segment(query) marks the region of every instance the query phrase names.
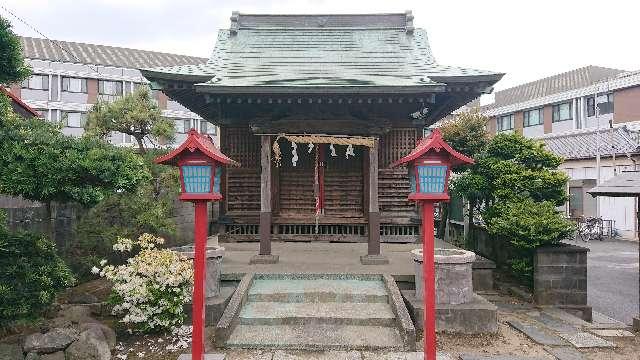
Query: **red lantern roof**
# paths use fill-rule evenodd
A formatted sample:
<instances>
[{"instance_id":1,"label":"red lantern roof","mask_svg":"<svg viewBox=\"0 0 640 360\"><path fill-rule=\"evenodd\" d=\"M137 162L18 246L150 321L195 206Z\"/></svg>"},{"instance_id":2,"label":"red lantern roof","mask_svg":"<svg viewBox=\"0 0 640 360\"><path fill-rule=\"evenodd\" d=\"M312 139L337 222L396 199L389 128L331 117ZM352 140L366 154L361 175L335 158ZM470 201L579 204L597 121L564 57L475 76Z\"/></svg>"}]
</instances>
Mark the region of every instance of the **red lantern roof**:
<instances>
[{"instance_id":1,"label":"red lantern roof","mask_svg":"<svg viewBox=\"0 0 640 360\"><path fill-rule=\"evenodd\" d=\"M236 162L225 155L217 148L209 136L198 133L195 129L191 129L188 133L188 137L179 147L165 155L157 158L154 161L159 164L176 166L183 152L188 152L192 153L197 150L206 156L220 163L229 165L240 166L240 163Z\"/></svg>"},{"instance_id":2,"label":"red lantern roof","mask_svg":"<svg viewBox=\"0 0 640 360\"><path fill-rule=\"evenodd\" d=\"M419 141L416 147L406 156L391 164L391 167L395 167L417 159L424 154L432 150L436 152L445 151L449 156L450 165L453 166L465 164L470 164L475 163L473 159L458 152L445 142L439 129L435 128L429 137L423 138Z\"/></svg>"}]
</instances>

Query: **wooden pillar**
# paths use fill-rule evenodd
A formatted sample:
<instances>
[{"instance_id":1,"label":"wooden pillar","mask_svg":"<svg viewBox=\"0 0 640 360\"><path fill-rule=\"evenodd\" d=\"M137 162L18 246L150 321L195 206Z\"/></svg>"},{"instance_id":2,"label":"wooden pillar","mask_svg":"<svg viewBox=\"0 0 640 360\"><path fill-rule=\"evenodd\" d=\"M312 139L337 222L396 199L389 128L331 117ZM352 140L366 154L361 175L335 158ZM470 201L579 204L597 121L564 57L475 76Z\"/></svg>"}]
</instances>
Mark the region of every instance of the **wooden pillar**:
<instances>
[{"instance_id":1,"label":"wooden pillar","mask_svg":"<svg viewBox=\"0 0 640 360\"><path fill-rule=\"evenodd\" d=\"M272 255L271 244L272 207L272 201L271 150L271 136L263 135L261 137L261 204L259 229L260 243L259 254L251 258L250 264L270 264L278 262L278 256Z\"/></svg>"},{"instance_id":2,"label":"wooden pillar","mask_svg":"<svg viewBox=\"0 0 640 360\"><path fill-rule=\"evenodd\" d=\"M380 238L380 216L378 200L378 162L379 140L375 139L373 147L369 148L368 165L368 183L366 188L368 188L368 248L366 256L361 256L361 263L365 265L371 265L388 264L388 259L381 255Z\"/></svg>"}]
</instances>

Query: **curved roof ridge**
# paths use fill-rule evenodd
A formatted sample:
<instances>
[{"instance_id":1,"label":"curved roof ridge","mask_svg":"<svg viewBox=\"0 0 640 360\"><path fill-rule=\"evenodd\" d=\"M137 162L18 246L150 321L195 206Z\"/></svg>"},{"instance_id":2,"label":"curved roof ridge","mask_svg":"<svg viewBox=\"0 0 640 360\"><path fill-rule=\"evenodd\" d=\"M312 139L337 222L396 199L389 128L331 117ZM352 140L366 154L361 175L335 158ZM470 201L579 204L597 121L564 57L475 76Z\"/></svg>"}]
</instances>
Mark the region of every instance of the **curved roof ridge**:
<instances>
[{"instance_id":1,"label":"curved roof ridge","mask_svg":"<svg viewBox=\"0 0 640 360\"><path fill-rule=\"evenodd\" d=\"M269 29L271 28L292 30L309 28L316 29L354 28L373 29L385 29L394 28L398 29L413 30L413 26L412 22L413 18L411 11L400 13L338 14L247 14L234 11L231 17L232 22L231 27L232 30L253 29Z\"/></svg>"}]
</instances>

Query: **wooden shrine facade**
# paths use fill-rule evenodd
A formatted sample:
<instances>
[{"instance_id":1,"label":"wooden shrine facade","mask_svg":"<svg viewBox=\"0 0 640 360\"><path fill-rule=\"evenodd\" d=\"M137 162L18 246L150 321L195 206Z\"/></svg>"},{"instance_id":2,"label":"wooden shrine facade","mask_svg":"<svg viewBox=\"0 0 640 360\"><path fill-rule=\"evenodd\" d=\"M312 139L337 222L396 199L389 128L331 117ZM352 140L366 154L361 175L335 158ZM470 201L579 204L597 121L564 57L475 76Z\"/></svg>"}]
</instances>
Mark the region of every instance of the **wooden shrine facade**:
<instances>
[{"instance_id":1,"label":"wooden shrine facade","mask_svg":"<svg viewBox=\"0 0 640 360\"><path fill-rule=\"evenodd\" d=\"M277 137L273 135L254 135L248 127L222 127L221 144L222 151L240 162L242 167L228 169L224 176L224 200L220 208L221 236L225 241L255 241L259 240L261 208L271 215L270 237L275 240L294 241L330 241L367 242L371 231L378 233L382 242L415 242L419 237L419 217L414 204L408 201L409 185L406 169L389 169L388 164L411 152L422 130L413 128L395 128L378 137L373 148L362 146L353 146L355 156L345 157L346 145L334 145L336 156L332 156L328 145L320 144L324 174L323 188L324 212L316 219L316 201L314 189L314 159L316 148L309 153L306 144L298 144L298 160L296 166L292 165L289 141L280 138L278 142L282 149L281 165L277 167L273 159L273 143ZM370 218L374 218L374 224L370 225ZM266 189L262 195L262 183Z\"/></svg>"},{"instance_id":2,"label":"wooden shrine facade","mask_svg":"<svg viewBox=\"0 0 640 360\"><path fill-rule=\"evenodd\" d=\"M413 149L424 128L484 93L488 93L503 74L487 71L439 65L434 59L424 29L414 28L412 12L389 14L269 15L243 14L233 12L229 29L220 30L212 56L207 63L140 70L153 86L221 128L221 150L242 164L240 168L226 170L223 177L220 224L223 239L235 241L261 240L260 255L270 256L270 240L369 241L368 256L375 261L380 254L380 241L415 241L418 237L419 222L415 206L407 200L409 185L405 169L392 170L387 166ZM308 150L307 138L298 138L296 155L287 134L296 136L327 135L344 139L367 138L366 146L354 145L352 156L346 157L347 145L333 144L337 156L331 156L331 141L316 144ZM278 144L282 154L280 167L274 161L274 143L279 137Z\"/></svg>"}]
</instances>

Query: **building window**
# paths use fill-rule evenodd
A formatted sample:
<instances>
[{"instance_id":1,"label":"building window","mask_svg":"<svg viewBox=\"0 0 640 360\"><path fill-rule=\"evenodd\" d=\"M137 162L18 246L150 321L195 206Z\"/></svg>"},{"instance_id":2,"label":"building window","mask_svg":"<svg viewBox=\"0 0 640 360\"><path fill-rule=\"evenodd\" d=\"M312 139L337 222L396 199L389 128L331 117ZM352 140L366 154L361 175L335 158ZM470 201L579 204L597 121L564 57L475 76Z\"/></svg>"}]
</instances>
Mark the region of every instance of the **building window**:
<instances>
[{"instance_id":1,"label":"building window","mask_svg":"<svg viewBox=\"0 0 640 360\"><path fill-rule=\"evenodd\" d=\"M614 110L613 93L608 93L610 94L603 95L599 97L598 106L598 114L600 115L613 113ZM591 96L586 98L586 109L588 117L592 117L596 115L595 108L595 96ZM603 100L606 98L605 102Z\"/></svg>"},{"instance_id":2,"label":"building window","mask_svg":"<svg viewBox=\"0 0 640 360\"><path fill-rule=\"evenodd\" d=\"M122 96L123 90L123 83L121 82L115 81L99 80L99 95L103 95Z\"/></svg>"},{"instance_id":3,"label":"building window","mask_svg":"<svg viewBox=\"0 0 640 360\"><path fill-rule=\"evenodd\" d=\"M87 79L80 78L62 77L62 91L78 93L87 93Z\"/></svg>"},{"instance_id":4,"label":"building window","mask_svg":"<svg viewBox=\"0 0 640 360\"><path fill-rule=\"evenodd\" d=\"M586 98L586 107L587 115L588 117L592 117L595 116L595 98L592 96Z\"/></svg>"},{"instance_id":5,"label":"building window","mask_svg":"<svg viewBox=\"0 0 640 360\"><path fill-rule=\"evenodd\" d=\"M216 135L217 131L217 127L203 119L201 119L200 122L200 133L203 134Z\"/></svg>"},{"instance_id":6,"label":"building window","mask_svg":"<svg viewBox=\"0 0 640 360\"><path fill-rule=\"evenodd\" d=\"M524 127L534 126L543 124L543 110L544 109L540 108L539 109L535 109L526 111L525 110L523 114L524 118Z\"/></svg>"},{"instance_id":7,"label":"building window","mask_svg":"<svg viewBox=\"0 0 640 360\"><path fill-rule=\"evenodd\" d=\"M188 133L189 131L192 127L191 123L191 119L185 119L187 120L183 120L183 133Z\"/></svg>"},{"instance_id":8,"label":"building window","mask_svg":"<svg viewBox=\"0 0 640 360\"><path fill-rule=\"evenodd\" d=\"M23 81L21 87L26 89L45 90L49 89L49 75L34 75Z\"/></svg>"},{"instance_id":9,"label":"building window","mask_svg":"<svg viewBox=\"0 0 640 360\"><path fill-rule=\"evenodd\" d=\"M598 110L600 114L610 114L614 112L614 108L613 93L608 93L610 94L606 94L606 101L604 102L599 102L598 105Z\"/></svg>"},{"instance_id":10,"label":"building window","mask_svg":"<svg viewBox=\"0 0 640 360\"><path fill-rule=\"evenodd\" d=\"M497 119L497 130L498 132L511 130L514 128L515 116L514 114L509 114L511 115L502 116Z\"/></svg>"},{"instance_id":11,"label":"building window","mask_svg":"<svg viewBox=\"0 0 640 360\"><path fill-rule=\"evenodd\" d=\"M87 114L83 112L62 112L62 116L61 121L65 127L80 128L84 128L87 120Z\"/></svg>"},{"instance_id":12,"label":"building window","mask_svg":"<svg viewBox=\"0 0 640 360\"><path fill-rule=\"evenodd\" d=\"M568 120L572 120L573 116L572 115L572 104L573 103L569 102L553 105L552 116L552 122L559 122Z\"/></svg>"}]
</instances>

